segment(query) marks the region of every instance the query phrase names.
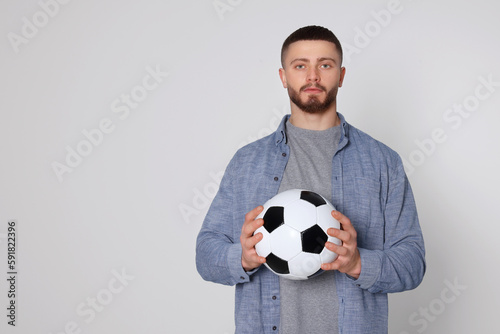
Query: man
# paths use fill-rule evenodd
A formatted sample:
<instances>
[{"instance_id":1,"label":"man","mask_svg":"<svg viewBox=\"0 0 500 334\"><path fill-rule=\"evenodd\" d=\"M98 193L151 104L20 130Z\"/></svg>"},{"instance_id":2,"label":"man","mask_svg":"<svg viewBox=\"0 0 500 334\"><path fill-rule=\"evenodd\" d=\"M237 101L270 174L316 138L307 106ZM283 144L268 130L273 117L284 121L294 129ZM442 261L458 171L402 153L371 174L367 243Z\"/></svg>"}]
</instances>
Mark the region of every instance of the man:
<instances>
[{"instance_id":1,"label":"man","mask_svg":"<svg viewBox=\"0 0 500 334\"><path fill-rule=\"evenodd\" d=\"M282 67L279 71L280 78L290 97L291 115L285 116L276 132L240 149L230 162L198 236L196 261L198 270L204 279L227 285L236 285L236 302L235 311L236 333L387 333L388 312L387 293L412 289L419 285L425 272L424 245L412 192L399 157L394 151L347 123L342 114L337 112L336 97L338 88L342 86L346 70L342 65L342 50L339 41L329 29L316 26L308 26L297 30L285 40L282 50ZM322 264L323 274L305 281L293 281L278 277L262 265L266 259L257 255L254 247L262 238L262 234L253 232L263 224L263 219L255 219L263 209L261 205L279 192L294 188L313 190L329 199L338 211L331 213L341 224L341 230L329 229L328 234L343 241L341 247L327 241L326 247L340 255L334 262Z\"/></svg>"}]
</instances>

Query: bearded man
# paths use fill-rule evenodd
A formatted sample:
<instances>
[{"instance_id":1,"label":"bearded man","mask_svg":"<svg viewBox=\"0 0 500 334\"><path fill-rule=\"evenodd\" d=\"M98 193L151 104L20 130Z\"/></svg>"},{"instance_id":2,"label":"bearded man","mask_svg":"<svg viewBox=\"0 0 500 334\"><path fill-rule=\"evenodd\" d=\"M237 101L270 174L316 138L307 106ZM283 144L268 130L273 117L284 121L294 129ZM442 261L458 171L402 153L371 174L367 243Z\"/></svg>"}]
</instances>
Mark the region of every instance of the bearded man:
<instances>
[{"instance_id":1,"label":"bearded man","mask_svg":"<svg viewBox=\"0 0 500 334\"><path fill-rule=\"evenodd\" d=\"M412 191L399 156L390 148L349 124L337 110L336 96L347 72L342 65L342 50L340 42L330 30L317 26L299 28L283 42L281 57L282 67L279 71L280 79L290 98L291 115L286 115L275 132L240 149L229 163L216 196L207 214L197 239L196 262L198 271L204 279L222 284L236 286L235 311L236 333L272 333L293 334L316 333L366 333L375 334L388 332L388 293L405 291L417 287L423 279L426 266L424 244ZM341 240L341 245L327 242L326 247L339 255L333 262L322 264L323 274L304 281L294 281L279 277L262 265L267 260L256 253L255 246L262 238L262 233L253 234L264 222L256 218L263 209L262 204L278 193L292 188L305 189L318 193L328 199L338 211L333 211L331 215L341 223L341 229L329 229L328 234Z\"/></svg>"}]
</instances>

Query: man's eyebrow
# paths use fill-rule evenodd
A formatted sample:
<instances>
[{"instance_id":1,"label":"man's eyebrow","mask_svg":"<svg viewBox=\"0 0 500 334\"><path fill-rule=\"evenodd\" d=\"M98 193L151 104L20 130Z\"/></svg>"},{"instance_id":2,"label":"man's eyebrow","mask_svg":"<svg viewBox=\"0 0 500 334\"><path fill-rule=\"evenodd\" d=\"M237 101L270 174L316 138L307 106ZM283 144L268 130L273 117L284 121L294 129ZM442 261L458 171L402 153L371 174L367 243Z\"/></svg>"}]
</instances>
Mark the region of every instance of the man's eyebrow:
<instances>
[{"instance_id":1,"label":"man's eyebrow","mask_svg":"<svg viewBox=\"0 0 500 334\"><path fill-rule=\"evenodd\" d=\"M304 62L308 63L309 61L309 59L305 58L295 58L297 59L293 59L290 63L290 65L294 63L295 62Z\"/></svg>"},{"instance_id":2,"label":"man's eyebrow","mask_svg":"<svg viewBox=\"0 0 500 334\"><path fill-rule=\"evenodd\" d=\"M308 63L311 61L307 58L295 58L297 59L293 59L290 63L290 65L294 63L295 62L303 62ZM330 57L320 57L322 58L318 58L317 61L320 62L328 60L334 62L336 65L337 61L334 58Z\"/></svg>"},{"instance_id":3,"label":"man's eyebrow","mask_svg":"<svg viewBox=\"0 0 500 334\"><path fill-rule=\"evenodd\" d=\"M327 60L329 60L335 63L337 63L337 62L334 58L330 57L322 57L318 59L319 62Z\"/></svg>"}]
</instances>

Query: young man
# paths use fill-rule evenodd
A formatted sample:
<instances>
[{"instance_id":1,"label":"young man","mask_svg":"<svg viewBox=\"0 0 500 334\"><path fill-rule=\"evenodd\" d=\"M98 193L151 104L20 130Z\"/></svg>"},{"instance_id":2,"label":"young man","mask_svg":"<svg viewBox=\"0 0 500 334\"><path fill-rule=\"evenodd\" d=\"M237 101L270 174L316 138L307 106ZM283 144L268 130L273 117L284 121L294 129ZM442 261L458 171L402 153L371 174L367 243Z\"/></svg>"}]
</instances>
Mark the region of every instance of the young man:
<instances>
[{"instance_id":1,"label":"young man","mask_svg":"<svg viewBox=\"0 0 500 334\"><path fill-rule=\"evenodd\" d=\"M236 304L235 311L236 333L280 333L284 334L325 333L387 333L388 319L387 293L412 289L419 285L425 272L424 244L411 189L400 158L394 151L347 123L342 115L336 111L336 96L345 76L345 69L342 65L342 49L338 40L330 30L316 26L309 26L297 30L285 40L282 50L282 67L279 72L283 87L287 89L290 98L291 114L284 117L276 132L240 149L230 162L198 236L196 262L199 273L204 279L227 285L236 285ZM260 233L252 235L264 222L256 218L263 209L261 205L278 193L293 188L310 189L329 199L338 211L331 213L341 224L341 230L329 229L329 234L342 240L342 246L327 242L327 247L339 255L335 262L322 264L323 274L305 281L293 281L278 277L263 266L265 258L257 256L254 246L263 238Z\"/></svg>"}]
</instances>

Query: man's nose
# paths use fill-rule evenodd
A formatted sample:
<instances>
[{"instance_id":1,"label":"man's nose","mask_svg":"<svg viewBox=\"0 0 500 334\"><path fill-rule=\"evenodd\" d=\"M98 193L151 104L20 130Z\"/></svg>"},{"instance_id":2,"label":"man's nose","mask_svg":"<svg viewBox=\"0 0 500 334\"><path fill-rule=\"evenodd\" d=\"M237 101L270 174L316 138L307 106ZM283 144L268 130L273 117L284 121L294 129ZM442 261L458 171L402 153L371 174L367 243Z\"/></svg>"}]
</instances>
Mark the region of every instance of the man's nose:
<instances>
[{"instance_id":1,"label":"man's nose","mask_svg":"<svg viewBox=\"0 0 500 334\"><path fill-rule=\"evenodd\" d=\"M310 68L308 71L307 76L307 80L311 82L316 82L320 81L320 77L319 72L317 68Z\"/></svg>"}]
</instances>

